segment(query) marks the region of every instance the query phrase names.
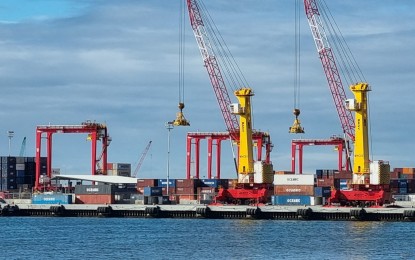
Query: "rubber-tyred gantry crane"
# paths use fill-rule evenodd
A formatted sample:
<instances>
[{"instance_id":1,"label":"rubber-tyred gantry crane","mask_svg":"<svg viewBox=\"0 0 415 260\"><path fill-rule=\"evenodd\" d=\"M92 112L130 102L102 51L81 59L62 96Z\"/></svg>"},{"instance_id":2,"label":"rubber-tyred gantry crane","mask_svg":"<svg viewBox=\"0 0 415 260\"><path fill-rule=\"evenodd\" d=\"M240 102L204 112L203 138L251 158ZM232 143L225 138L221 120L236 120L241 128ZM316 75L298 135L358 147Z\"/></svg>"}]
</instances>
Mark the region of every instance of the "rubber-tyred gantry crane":
<instances>
[{"instance_id":1,"label":"rubber-tyred gantry crane","mask_svg":"<svg viewBox=\"0 0 415 260\"><path fill-rule=\"evenodd\" d=\"M371 206L384 204L390 202L389 183L389 172L390 167L388 163L383 161L376 161L370 162L369 151L369 141L368 130L369 126L368 109L368 101L367 92L371 90L368 84L360 81L351 84L350 89L353 93L356 99L347 99L341 76L336 63L336 59L333 51L329 43L325 30L325 17L321 17L318 0L304 0L305 11L312 34L323 68L344 133L354 144L353 181L353 190L342 191L338 190L332 192L330 202L362 206L367 205ZM358 66L348 66L345 71L351 73L358 70ZM353 63L354 59L345 54L345 62ZM338 44L342 50L347 50L342 44ZM355 77L351 80L356 80L356 75L348 75ZM356 114L355 119L352 114L353 110Z\"/></svg>"},{"instance_id":2,"label":"rubber-tyred gantry crane","mask_svg":"<svg viewBox=\"0 0 415 260\"><path fill-rule=\"evenodd\" d=\"M92 149L91 174L94 175L98 173L107 174L107 147L109 144L109 137L106 125L89 121L85 121L80 125L43 125L37 126L36 131L36 169L35 190L39 190L45 185L41 183L41 170L40 166L41 150L42 136L46 133L47 145L47 159L45 176L49 179L51 178L52 168L52 135L56 133L87 133L92 145ZM102 151L101 156L97 160L97 141L101 139L102 145ZM102 158L102 169L98 169L97 165Z\"/></svg>"}]
</instances>

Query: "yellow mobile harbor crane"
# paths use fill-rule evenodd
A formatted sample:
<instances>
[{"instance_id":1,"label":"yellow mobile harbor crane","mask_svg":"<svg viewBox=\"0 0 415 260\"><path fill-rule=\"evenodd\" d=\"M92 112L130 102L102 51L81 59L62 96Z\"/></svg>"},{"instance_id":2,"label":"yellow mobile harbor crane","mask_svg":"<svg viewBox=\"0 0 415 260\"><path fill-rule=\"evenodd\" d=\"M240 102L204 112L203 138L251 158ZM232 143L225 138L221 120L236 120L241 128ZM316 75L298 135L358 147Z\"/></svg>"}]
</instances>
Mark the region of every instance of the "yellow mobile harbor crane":
<instances>
[{"instance_id":1,"label":"yellow mobile harbor crane","mask_svg":"<svg viewBox=\"0 0 415 260\"><path fill-rule=\"evenodd\" d=\"M267 163L263 161L254 161L253 156L252 125L251 98L254 94L250 88L242 88L234 92L239 102L230 105L231 113L240 116L239 125L240 123L239 131L240 141L239 139L238 173L238 182L235 188L220 189L217 197L215 198L217 202L221 202L239 204L250 204L265 203L268 201L269 191L272 191L273 175L273 167L271 163Z\"/></svg>"},{"instance_id":2,"label":"yellow mobile harbor crane","mask_svg":"<svg viewBox=\"0 0 415 260\"><path fill-rule=\"evenodd\" d=\"M315 0L304 0L304 5L307 18L324 72L326 76L336 109L346 138L354 143L353 175L353 181L348 190L339 190L333 191L329 200L329 204L338 203L341 205L364 206L379 206L389 203L391 199L389 183L390 181L390 166L388 162L379 160L370 162L368 126L369 128L368 107L368 99L367 94L370 89L368 83L363 83L364 77L354 59L343 38L339 37L342 35L335 26L335 22L331 20L325 1ZM354 95L355 99L347 99L345 91L342 83L343 79L349 81L350 89ZM331 34L335 47L337 51L333 51L325 31L332 32L336 32ZM340 60L336 59L335 53L340 56ZM353 119L352 111L355 112L355 118ZM343 76L340 71L345 72Z\"/></svg>"}]
</instances>

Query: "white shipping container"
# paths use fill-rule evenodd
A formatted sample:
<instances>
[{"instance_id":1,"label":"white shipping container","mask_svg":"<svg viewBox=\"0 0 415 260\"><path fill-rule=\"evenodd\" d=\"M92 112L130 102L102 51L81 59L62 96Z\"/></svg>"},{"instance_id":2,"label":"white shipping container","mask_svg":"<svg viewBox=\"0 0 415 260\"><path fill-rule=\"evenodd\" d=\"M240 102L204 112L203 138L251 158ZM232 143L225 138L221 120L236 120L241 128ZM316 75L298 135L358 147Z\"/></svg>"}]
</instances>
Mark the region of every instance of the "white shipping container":
<instances>
[{"instance_id":1,"label":"white shipping container","mask_svg":"<svg viewBox=\"0 0 415 260\"><path fill-rule=\"evenodd\" d=\"M312 174L289 174L285 175L278 174L274 175L274 185L314 185L314 175Z\"/></svg>"}]
</instances>

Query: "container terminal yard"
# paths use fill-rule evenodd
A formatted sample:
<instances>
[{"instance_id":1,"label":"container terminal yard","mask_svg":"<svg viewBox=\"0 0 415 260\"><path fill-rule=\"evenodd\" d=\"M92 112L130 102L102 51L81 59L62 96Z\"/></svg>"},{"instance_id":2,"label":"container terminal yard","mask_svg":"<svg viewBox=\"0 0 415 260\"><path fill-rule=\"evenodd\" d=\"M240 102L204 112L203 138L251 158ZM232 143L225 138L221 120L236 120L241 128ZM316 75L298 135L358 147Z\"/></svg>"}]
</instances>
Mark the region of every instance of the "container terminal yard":
<instances>
[{"instance_id":1,"label":"container terminal yard","mask_svg":"<svg viewBox=\"0 0 415 260\"><path fill-rule=\"evenodd\" d=\"M324 12L320 14L318 1L304 0L304 9L344 135L343 137L335 136L325 139L292 139L291 170L275 170L270 156L273 146L269 133L255 130L253 126L253 111L250 105L255 92L244 82L232 92L238 103L232 103L227 89L225 78L245 79L239 69L230 72L229 68L240 68L233 60L223 61L215 53L228 53L227 48L218 51L214 48L222 48L227 44L217 44L214 39L215 28L208 28L211 24L196 0L187 0L187 8L192 29L226 126L227 132L187 132L186 155L186 172L184 178L143 179L136 176L152 142L147 145L136 168L132 171L130 163L109 163L107 154L111 140L106 124L86 121L78 125L39 125L36 129L36 153L34 157L1 156L1 177L0 182L1 216L143 217L200 218L300 219L309 220L415 221L415 167L392 168L387 160L373 160L369 151L370 131L368 92L372 90L359 70L348 85L353 98L347 98L342 71L352 73L358 67L353 59L347 61L344 65L336 59L336 50L332 48L326 30ZM59 133L87 133L91 144L91 175L64 175L52 167L52 136ZM317 169L314 174L302 174L303 147L307 145L324 145L335 146L338 152L338 169ZM222 179L220 170L221 141L231 141L235 156L236 179ZM180 96L176 118L168 123L168 127L183 127L191 125L184 115L184 99ZM200 144L201 140L207 140L208 153L207 164L207 178L200 178ZM299 119L300 109L295 106L293 113L295 117L293 125L287 130L293 134L303 134L304 130ZM46 156L42 156L42 138L46 139ZM195 163L195 174L190 173L192 158ZM230 62L226 70L222 70L222 62ZM216 168L212 165L214 145ZM98 141L102 147L97 148ZM346 65L347 69L339 68Z\"/></svg>"}]
</instances>

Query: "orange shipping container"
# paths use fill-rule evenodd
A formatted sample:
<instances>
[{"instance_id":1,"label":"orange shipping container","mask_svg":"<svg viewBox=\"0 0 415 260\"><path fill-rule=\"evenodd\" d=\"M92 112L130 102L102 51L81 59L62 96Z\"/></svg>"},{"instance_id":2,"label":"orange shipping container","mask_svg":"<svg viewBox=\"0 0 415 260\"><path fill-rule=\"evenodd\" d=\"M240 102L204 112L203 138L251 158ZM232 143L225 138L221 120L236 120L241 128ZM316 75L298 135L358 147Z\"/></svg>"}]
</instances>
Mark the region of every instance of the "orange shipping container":
<instances>
[{"instance_id":1,"label":"orange shipping container","mask_svg":"<svg viewBox=\"0 0 415 260\"><path fill-rule=\"evenodd\" d=\"M302 195L313 196L314 194L314 185L275 185L274 188L274 195Z\"/></svg>"},{"instance_id":2,"label":"orange shipping container","mask_svg":"<svg viewBox=\"0 0 415 260\"><path fill-rule=\"evenodd\" d=\"M403 168L402 171L403 174L414 174L415 173L414 168Z\"/></svg>"},{"instance_id":3,"label":"orange shipping container","mask_svg":"<svg viewBox=\"0 0 415 260\"><path fill-rule=\"evenodd\" d=\"M177 196L179 199L179 201L188 200L196 200L196 196L194 195L181 195Z\"/></svg>"}]
</instances>

